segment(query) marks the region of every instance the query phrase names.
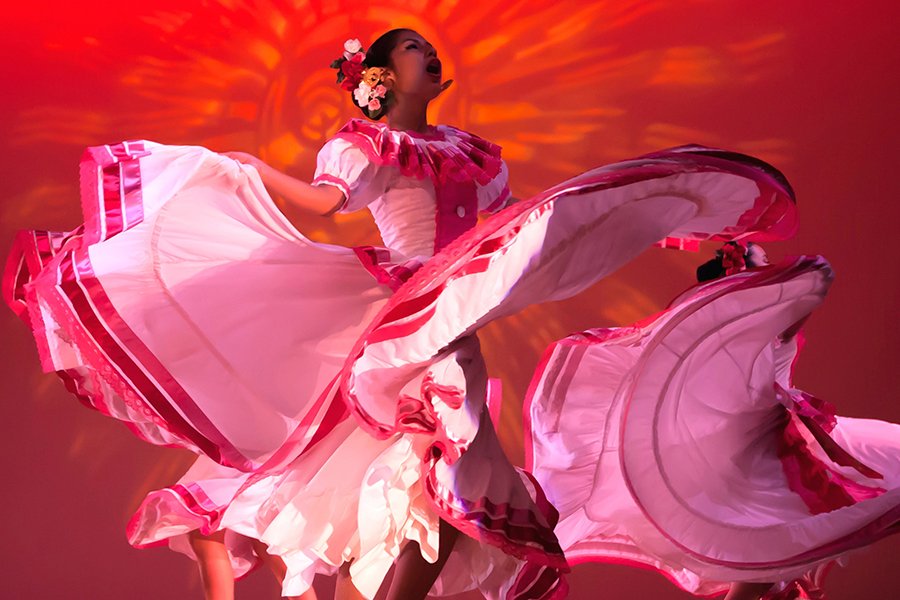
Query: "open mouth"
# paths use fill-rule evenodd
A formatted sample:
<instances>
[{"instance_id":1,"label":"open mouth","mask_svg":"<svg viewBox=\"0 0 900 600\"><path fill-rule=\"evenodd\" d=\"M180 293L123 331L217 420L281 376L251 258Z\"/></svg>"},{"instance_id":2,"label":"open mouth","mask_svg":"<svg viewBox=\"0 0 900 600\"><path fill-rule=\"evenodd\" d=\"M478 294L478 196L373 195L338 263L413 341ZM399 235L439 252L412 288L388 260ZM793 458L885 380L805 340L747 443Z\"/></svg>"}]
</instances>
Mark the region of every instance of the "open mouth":
<instances>
[{"instance_id":1,"label":"open mouth","mask_svg":"<svg viewBox=\"0 0 900 600\"><path fill-rule=\"evenodd\" d=\"M432 58L427 64L426 67L426 71L430 76L440 82L442 71L442 66L440 60L436 58Z\"/></svg>"}]
</instances>

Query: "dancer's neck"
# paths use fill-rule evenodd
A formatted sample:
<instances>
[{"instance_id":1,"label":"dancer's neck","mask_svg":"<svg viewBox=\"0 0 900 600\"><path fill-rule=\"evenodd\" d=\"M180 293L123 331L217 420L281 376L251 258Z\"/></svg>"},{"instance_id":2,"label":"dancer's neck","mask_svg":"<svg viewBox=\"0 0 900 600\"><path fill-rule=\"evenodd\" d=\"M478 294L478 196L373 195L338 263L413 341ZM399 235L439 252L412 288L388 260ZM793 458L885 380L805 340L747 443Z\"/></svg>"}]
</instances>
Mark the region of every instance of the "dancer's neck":
<instances>
[{"instance_id":1,"label":"dancer's neck","mask_svg":"<svg viewBox=\"0 0 900 600\"><path fill-rule=\"evenodd\" d=\"M396 103L390 110L387 116L387 123L389 128L401 131L411 131L421 133L427 133L429 129L427 121L427 102L413 102L398 98Z\"/></svg>"}]
</instances>

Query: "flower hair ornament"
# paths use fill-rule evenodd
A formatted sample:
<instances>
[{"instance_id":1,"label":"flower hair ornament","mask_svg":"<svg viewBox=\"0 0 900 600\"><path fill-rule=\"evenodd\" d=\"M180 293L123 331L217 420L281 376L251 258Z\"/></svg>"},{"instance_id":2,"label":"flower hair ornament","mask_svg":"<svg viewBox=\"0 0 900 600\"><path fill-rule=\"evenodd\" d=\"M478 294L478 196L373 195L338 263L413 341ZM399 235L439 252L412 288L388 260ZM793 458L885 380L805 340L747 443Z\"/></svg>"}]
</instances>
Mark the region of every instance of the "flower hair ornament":
<instances>
[{"instance_id":1,"label":"flower hair ornament","mask_svg":"<svg viewBox=\"0 0 900 600\"><path fill-rule=\"evenodd\" d=\"M370 119L377 120L384 115L390 105L393 98L390 88L392 82L386 79L387 69L380 67L367 67L365 63L365 53L358 38L345 41L343 55L332 62L330 67L337 70L337 83L345 90L352 91L355 102Z\"/></svg>"},{"instance_id":2,"label":"flower hair ornament","mask_svg":"<svg viewBox=\"0 0 900 600\"><path fill-rule=\"evenodd\" d=\"M769 264L768 258L762 247L751 242L744 243L731 241L724 244L716 253L716 257L697 268L697 278L699 282L703 282L738 273L750 268L761 267Z\"/></svg>"}]
</instances>

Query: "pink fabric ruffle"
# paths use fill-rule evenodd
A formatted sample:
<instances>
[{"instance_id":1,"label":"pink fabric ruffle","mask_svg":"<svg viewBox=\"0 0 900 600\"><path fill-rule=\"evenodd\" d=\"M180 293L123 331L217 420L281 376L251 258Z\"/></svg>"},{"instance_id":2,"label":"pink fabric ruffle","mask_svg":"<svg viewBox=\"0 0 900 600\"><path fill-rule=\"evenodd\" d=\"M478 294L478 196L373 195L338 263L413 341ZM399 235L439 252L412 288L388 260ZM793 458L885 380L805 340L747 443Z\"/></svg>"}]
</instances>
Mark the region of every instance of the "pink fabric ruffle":
<instances>
[{"instance_id":1,"label":"pink fabric ruffle","mask_svg":"<svg viewBox=\"0 0 900 600\"><path fill-rule=\"evenodd\" d=\"M447 126L434 127L429 134L418 134L414 132L396 132L379 123L353 118L334 136L346 139L365 152L371 162L381 165L397 167L403 175L423 179L429 178L437 182L457 181L461 182L472 181L485 186L500 173L502 163L500 147L471 133Z\"/></svg>"}]
</instances>

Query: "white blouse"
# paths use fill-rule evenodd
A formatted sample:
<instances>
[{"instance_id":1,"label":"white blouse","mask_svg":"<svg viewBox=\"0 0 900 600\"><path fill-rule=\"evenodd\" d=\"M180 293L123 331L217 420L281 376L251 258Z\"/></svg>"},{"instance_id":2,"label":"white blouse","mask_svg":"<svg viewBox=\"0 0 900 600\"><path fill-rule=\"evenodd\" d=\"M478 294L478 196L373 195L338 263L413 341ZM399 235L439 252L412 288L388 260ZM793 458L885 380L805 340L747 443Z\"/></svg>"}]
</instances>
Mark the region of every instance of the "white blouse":
<instances>
[{"instance_id":1,"label":"white blouse","mask_svg":"<svg viewBox=\"0 0 900 600\"><path fill-rule=\"evenodd\" d=\"M366 207L371 211L385 246L409 258L430 256L476 223L478 212L496 210L504 206L509 196L507 167L499 156L499 148L455 128L440 126L430 135L418 135L388 129L384 124L353 120L319 151L314 185L334 185L344 192L345 200L338 212L347 213ZM472 137L482 145L479 149L470 143Z\"/></svg>"}]
</instances>

